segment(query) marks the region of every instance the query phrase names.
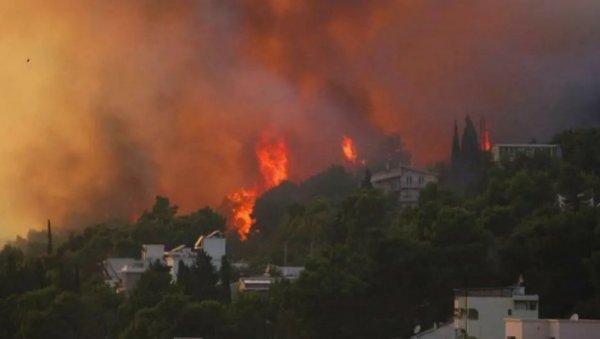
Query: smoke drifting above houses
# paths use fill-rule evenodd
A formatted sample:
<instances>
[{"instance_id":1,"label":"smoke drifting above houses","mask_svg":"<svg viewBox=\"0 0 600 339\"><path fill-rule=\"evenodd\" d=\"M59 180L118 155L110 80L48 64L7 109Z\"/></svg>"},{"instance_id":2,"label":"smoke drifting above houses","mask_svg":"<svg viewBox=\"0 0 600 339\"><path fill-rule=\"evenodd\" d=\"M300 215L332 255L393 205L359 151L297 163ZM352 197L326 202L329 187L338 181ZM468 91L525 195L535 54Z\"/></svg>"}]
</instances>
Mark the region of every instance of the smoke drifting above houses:
<instances>
[{"instance_id":1,"label":"smoke drifting above houses","mask_svg":"<svg viewBox=\"0 0 600 339\"><path fill-rule=\"evenodd\" d=\"M344 162L339 146L343 136L351 136L361 156L369 157L367 146L386 135L398 133L415 163L424 164L448 157L452 121L470 113L475 119L484 114L495 141L545 139L560 127L597 124L600 86L600 3L590 0L506 2L488 0L452 2L426 1L309 0L181 1L33 1L5 2L0 5L0 56L0 158L4 165L0 170L0 235L10 235L43 225L48 216L62 226L75 226L112 217L129 217L151 203L155 194L166 194L186 212L207 204L218 204L224 197L241 188L252 187L262 176L254 148L266 130L285 137L289 164L288 179L299 180L317 172L332 162Z\"/></svg>"}]
</instances>

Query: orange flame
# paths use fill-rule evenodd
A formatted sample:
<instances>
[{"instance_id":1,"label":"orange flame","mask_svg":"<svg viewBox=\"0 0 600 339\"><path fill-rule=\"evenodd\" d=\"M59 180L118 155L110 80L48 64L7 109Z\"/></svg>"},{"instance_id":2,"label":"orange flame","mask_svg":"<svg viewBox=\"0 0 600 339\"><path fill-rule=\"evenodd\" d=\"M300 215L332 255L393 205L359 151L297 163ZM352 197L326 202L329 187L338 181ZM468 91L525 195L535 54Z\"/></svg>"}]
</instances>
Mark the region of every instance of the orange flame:
<instances>
[{"instance_id":1,"label":"orange flame","mask_svg":"<svg viewBox=\"0 0 600 339\"><path fill-rule=\"evenodd\" d=\"M229 195L228 198L233 204L230 219L230 227L234 227L241 241L246 241L255 220L251 217L257 197L265 191L278 185L288 178L288 151L284 140L280 138L276 139L271 138L263 134L258 143L255 151L262 177L262 183L257 185L252 189L242 189Z\"/></svg>"},{"instance_id":2,"label":"orange flame","mask_svg":"<svg viewBox=\"0 0 600 339\"><path fill-rule=\"evenodd\" d=\"M246 240L251 228L255 220L251 217L257 195L257 190L255 189L250 190L242 189L240 191L230 194L228 198L234 205L230 220L231 226L233 226L237 232L239 237L242 241Z\"/></svg>"},{"instance_id":3,"label":"orange flame","mask_svg":"<svg viewBox=\"0 0 600 339\"><path fill-rule=\"evenodd\" d=\"M485 129L483 132L483 144L482 142L483 151L487 152L491 150L492 144L491 146L490 134L488 129Z\"/></svg>"},{"instance_id":4,"label":"orange flame","mask_svg":"<svg viewBox=\"0 0 600 339\"><path fill-rule=\"evenodd\" d=\"M287 148L283 139L271 140L269 138L266 134L263 134L259 143L256 149L256 155L259 162L260 171L263 177L265 189L269 189L278 185L288 178L288 165Z\"/></svg>"},{"instance_id":5,"label":"orange flame","mask_svg":"<svg viewBox=\"0 0 600 339\"><path fill-rule=\"evenodd\" d=\"M357 160L357 152L353 141L350 137L344 136L343 135L342 144L342 150L344 155L347 160L353 164L355 164Z\"/></svg>"}]
</instances>

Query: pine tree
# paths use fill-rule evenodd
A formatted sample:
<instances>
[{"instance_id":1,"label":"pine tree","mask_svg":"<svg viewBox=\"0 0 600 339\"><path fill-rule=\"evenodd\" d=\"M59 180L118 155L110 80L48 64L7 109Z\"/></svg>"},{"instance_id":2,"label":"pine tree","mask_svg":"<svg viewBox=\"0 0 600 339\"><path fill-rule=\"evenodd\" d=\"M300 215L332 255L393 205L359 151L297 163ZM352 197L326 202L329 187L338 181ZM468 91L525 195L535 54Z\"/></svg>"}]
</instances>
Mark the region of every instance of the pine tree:
<instances>
[{"instance_id":1,"label":"pine tree","mask_svg":"<svg viewBox=\"0 0 600 339\"><path fill-rule=\"evenodd\" d=\"M190 269L182 260L178 262L177 277L177 284L182 287L184 293L189 295L192 292L189 290L190 282L189 283L190 275Z\"/></svg>"},{"instance_id":2,"label":"pine tree","mask_svg":"<svg viewBox=\"0 0 600 339\"><path fill-rule=\"evenodd\" d=\"M465 119L465 126L463 131L462 140L461 151L462 157L466 165L470 166L474 166L479 162L481 153L481 147L479 141L478 135L475 127L469 115L467 115Z\"/></svg>"},{"instance_id":3,"label":"pine tree","mask_svg":"<svg viewBox=\"0 0 600 339\"><path fill-rule=\"evenodd\" d=\"M53 251L52 232L51 228L51 224L50 219L48 219L47 224L47 235L48 239L47 244L47 255L51 255Z\"/></svg>"},{"instance_id":4,"label":"pine tree","mask_svg":"<svg viewBox=\"0 0 600 339\"><path fill-rule=\"evenodd\" d=\"M202 250L197 253L196 264L190 268L190 277L187 288L190 292L192 299L199 302L205 300L218 298L218 293L216 286L219 278L215 269L211 262L211 258Z\"/></svg>"}]
</instances>

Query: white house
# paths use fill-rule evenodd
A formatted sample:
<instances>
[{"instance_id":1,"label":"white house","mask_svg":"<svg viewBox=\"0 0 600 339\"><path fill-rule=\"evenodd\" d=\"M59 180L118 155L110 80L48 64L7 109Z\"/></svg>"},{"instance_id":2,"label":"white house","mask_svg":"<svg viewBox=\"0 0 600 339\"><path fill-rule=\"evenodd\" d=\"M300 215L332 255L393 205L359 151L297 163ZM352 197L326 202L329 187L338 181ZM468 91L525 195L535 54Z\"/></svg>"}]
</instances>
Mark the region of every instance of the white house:
<instances>
[{"instance_id":1,"label":"white house","mask_svg":"<svg viewBox=\"0 0 600 339\"><path fill-rule=\"evenodd\" d=\"M119 292L128 292L135 287L141 276L153 263L158 262L167 265L170 269L170 273L172 278L172 282L176 282L180 261L189 267L194 265L198 251L203 250L211 259L211 264L218 270L220 270L222 257L226 255L226 240L223 234L218 230L206 236L200 236L193 249L182 245L165 252L164 244L142 244L141 259L129 258L108 258L102 262L103 271L108 285L114 288Z\"/></svg>"},{"instance_id":2,"label":"white house","mask_svg":"<svg viewBox=\"0 0 600 339\"><path fill-rule=\"evenodd\" d=\"M182 245L164 253L165 262L168 267L170 267L170 272L173 282L176 282L177 280L179 268L179 263L182 261L185 266L190 267L195 264L196 258L196 253L190 248Z\"/></svg>"},{"instance_id":3,"label":"white house","mask_svg":"<svg viewBox=\"0 0 600 339\"><path fill-rule=\"evenodd\" d=\"M546 319L533 319L529 320L519 319L506 319L505 326L506 339L546 339L550 338L557 339L600 339L600 320L586 320Z\"/></svg>"},{"instance_id":4,"label":"white house","mask_svg":"<svg viewBox=\"0 0 600 339\"><path fill-rule=\"evenodd\" d=\"M538 320L538 305L539 299L538 295L526 295L524 287L510 287L508 288L493 288L459 289L455 290L454 305L454 326L457 331L457 333L478 338L493 339L504 339L505 325L504 319L509 318L514 318L526 320Z\"/></svg>"},{"instance_id":5,"label":"white house","mask_svg":"<svg viewBox=\"0 0 600 339\"><path fill-rule=\"evenodd\" d=\"M502 159L513 160L518 155L532 156L538 153L546 154L553 158L562 158L562 151L559 145L553 144L497 144L493 146L491 151L493 160L497 162Z\"/></svg>"},{"instance_id":6,"label":"white house","mask_svg":"<svg viewBox=\"0 0 600 339\"><path fill-rule=\"evenodd\" d=\"M443 324L439 327L435 326L431 329L423 331L420 331L417 327L416 331L417 333L410 338L413 339L454 339L457 337L453 322L446 323L448 324Z\"/></svg>"},{"instance_id":7,"label":"white house","mask_svg":"<svg viewBox=\"0 0 600 339\"><path fill-rule=\"evenodd\" d=\"M206 236L200 236L195 244L194 248L196 251L203 250L211 258L211 262L216 269L220 271L222 257L226 255L226 239L223 233L219 231L215 231L210 234Z\"/></svg>"},{"instance_id":8,"label":"white house","mask_svg":"<svg viewBox=\"0 0 600 339\"><path fill-rule=\"evenodd\" d=\"M146 264L151 264L157 262L164 263L164 259L165 247L163 244L143 244L142 247L142 251L141 255L142 261Z\"/></svg>"},{"instance_id":9,"label":"white house","mask_svg":"<svg viewBox=\"0 0 600 339\"><path fill-rule=\"evenodd\" d=\"M138 261L127 265L123 267L120 271L120 283L117 288L117 292L127 293L134 289L141 277L143 273L147 270L148 266L141 262Z\"/></svg>"},{"instance_id":10,"label":"white house","mask_svg":"<svg viewBox=\"0 0 600 339\"><path fill-rule=\"evenodd\" d=\"M237 284L237 292L267 292L272 284L283 279L291 281L296 281L300 276L305 267L300 266L287 266L267 265L264 274L260 276L244 277L240 278Z\"/></svg>"},{"instance_id":11,"label":"white house","mask_svg":"<svg viewBox=\"0 0 600 339\"><path fill-rule=\"evenodd\" d=\"M281 275L281 277L291 281L296 280L300 277L300 275L305 268L302 266L287 266L267 265L265 272L265 276L276 276Z\"/></svg>"},{"instance_id":12,"label":"white house","mask_svg":"<svg viewBox=\"0 0 600 339\"><path fill-rule=\"evenodd\" d=\"M420 170L406 166L401 166L384 171L375 173L371 176L371 182L374 187L382 190L387 195L393 195L401 206L417 206L420 192L424 189L426 185L433 182L437 182L437 175L428 171Z\"/></svg>"}]
</instances>

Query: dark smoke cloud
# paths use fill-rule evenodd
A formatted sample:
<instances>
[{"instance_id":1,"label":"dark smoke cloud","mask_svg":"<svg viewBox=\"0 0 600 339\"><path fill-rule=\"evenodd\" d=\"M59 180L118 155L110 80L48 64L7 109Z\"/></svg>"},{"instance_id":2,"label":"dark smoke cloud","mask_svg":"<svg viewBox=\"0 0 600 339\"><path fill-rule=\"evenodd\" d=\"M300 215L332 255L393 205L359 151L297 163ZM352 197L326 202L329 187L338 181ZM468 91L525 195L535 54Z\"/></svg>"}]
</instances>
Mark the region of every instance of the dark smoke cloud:
<instances>
[{"instance_id":1,"label":"dark smoke cloud","mask_svg":"<svg viewBox=\"0 0 600 339\"><path fill-rule=\"evenodd\" d=\"M451 2L429 1L314 1L301 2L263 2L262 6L247 0L246 23L252 38L250 54L268 65L279 74L301 85L305 78L315 77L317 83L335 82L346 87L361 87L371 95L371 105L365 105L361 110L377 127L402 132L418 159L432 160L447 155L447 145L443 145L449 134L452 120L461 118L466 114L486 117L497 141L526 140L533 135L545 140L560 127L577 126L590 121L597 125L599 119L592 116L598 93L600 62L600 25L596 19L600 13L600 3L588 0L564 1L469 1Z\"/></svg>"}]
</instances>

